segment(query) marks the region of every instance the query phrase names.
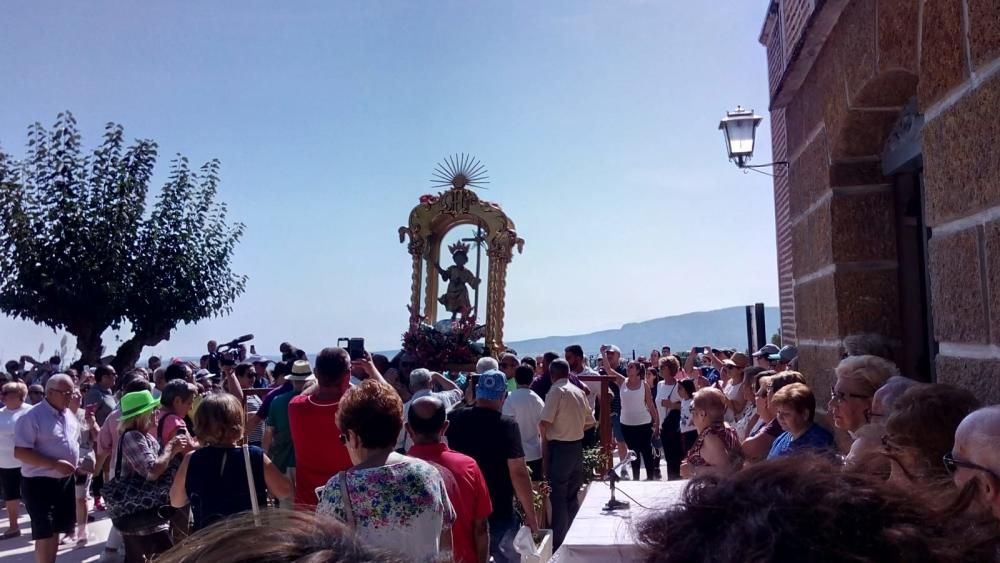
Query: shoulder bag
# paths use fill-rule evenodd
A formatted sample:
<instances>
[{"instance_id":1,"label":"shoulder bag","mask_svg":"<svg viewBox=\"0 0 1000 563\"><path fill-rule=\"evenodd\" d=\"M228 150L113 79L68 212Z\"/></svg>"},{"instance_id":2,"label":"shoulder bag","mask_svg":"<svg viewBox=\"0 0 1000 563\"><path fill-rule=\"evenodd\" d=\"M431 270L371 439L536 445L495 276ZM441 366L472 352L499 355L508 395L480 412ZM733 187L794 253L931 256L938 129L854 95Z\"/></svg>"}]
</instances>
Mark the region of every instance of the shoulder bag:
<instances>
[{"instance_id":1,"label":"shoulder bag","mask_svg":"<svg viewBox=\"0 0 1000 563\"><path fill-rule=\"evenodd\" d=\"M169 469L155 481L151 481L137 473L131 472L126 476L122 475L123 440L131 431L123 435L118 444L114 479L104 484L101 494L106 501L108 515L116 529L125 534L132 533L167 523L174 510L170 505L169 492L174 473Z\"/></svg>"}]
</instances>

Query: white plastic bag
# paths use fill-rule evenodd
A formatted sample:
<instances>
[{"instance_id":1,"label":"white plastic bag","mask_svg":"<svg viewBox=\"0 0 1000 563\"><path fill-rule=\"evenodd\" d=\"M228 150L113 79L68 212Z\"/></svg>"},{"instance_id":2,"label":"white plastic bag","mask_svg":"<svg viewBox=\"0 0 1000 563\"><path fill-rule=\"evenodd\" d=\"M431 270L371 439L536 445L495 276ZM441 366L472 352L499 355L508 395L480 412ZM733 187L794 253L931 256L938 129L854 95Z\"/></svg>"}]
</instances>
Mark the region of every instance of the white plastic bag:
<instances>
[{"instance_id":1,"label":"white plastic bag","mask_svg":"<svg viewBox=\"0 0 1000 563\"><path fill-rule=\"evenodd\" d=\"M515 551L522 556L538 557L540 554L539 546L535 544L531 530L526 526L521 526L515 536L513 543Z\"/></svg>"},{"instance_id":2,"label":"white plastic bag","mask_svg":"<svg viewBox=\"0 0 1000 563\"><path fill-rule=\"evenodd\" d=\"M540 532L541 537L539 543L535 544L530 528L522 526L515 536L513 543L514 549L520 556L521 563L546 563L552 556L552 534L551 530L542 529Z\"/></svg>"}]
</instances>

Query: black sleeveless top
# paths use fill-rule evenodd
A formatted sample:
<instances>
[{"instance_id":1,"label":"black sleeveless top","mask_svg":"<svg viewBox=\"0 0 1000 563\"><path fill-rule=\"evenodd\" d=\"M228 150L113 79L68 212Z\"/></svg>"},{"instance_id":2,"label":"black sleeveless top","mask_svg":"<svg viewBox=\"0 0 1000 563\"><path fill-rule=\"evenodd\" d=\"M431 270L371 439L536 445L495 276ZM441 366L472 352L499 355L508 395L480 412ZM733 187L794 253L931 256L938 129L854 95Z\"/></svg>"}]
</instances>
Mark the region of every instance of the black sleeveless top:
<instances>
[{"instance_id":1,"label":"black sleeveless top","mask_svg":"<svg viewBox=\"0 0 1000 563\"><path fill-rule=\"evenodd\" d=\"M185 486L187 495L190 501L193 518L193 531L199 530L229 516L252 510L243 452L241 447L207 447L198 450L191 454L188 467ZM264 479L264 469L263 452L259 447L249 446L251 466L259 508L266 508L266 487Z\"/></svg>"}]
</instances>

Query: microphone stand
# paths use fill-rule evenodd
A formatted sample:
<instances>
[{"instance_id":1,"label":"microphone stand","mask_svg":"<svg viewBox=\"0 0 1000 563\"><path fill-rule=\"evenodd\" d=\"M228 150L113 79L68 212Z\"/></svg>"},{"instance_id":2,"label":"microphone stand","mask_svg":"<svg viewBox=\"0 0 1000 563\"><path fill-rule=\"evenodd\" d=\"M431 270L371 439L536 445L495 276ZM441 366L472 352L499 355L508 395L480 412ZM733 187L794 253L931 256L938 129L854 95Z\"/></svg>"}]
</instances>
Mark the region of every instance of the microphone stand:
<instances>
[{"instance_id":1,"label":"microphone stand","mask_svg":"<svg viewBox=\"0 0 1000 563\"><path fill-rule=\"evenodd\" d=\"M608 473L608 478L611 494L609 501L603 506L603 511L607 512L611 512L630 508L630 503L626 501L620 501L615 498L616 484L620 479L620 477L614 469Z\"/></svg>"}]
</instances>

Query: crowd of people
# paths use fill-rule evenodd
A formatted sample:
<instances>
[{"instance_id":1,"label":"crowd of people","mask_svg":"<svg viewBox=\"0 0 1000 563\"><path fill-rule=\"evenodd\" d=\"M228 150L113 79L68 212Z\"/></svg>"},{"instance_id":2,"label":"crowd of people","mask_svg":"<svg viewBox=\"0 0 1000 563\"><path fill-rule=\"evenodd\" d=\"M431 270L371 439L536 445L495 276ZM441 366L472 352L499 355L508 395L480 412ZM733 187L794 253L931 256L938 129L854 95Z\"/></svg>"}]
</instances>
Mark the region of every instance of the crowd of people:
<instances>
[{"instance_id":1,"label":"crowd of people","mask_svg":"<svg viewBox=\"0 0 1000 563\"><path fill-rule=\"evenodd\" d=\"M104 561L253 561L241 550L281 558L323 553L314 561L520 561L513 539L523 525L536 537L549 527L555 549L562 544L579 508L579 492L585 480L584 451L600 446L598 424L604 408L617 458L634 457L615 477L649 481L691 479L682 501L642 522L639 536L652 561L961 561L997 557L1000 513L1000 406L983 406L974 395L956 386L918 382L901 375L882 348L861 341L846 347L822 418L810 377L797 371L797 349L767 345L751 353L701 346L675 356L667 346L630 360L611 344L591 358L577 345L536 357L484 357L470 373L435 372L405 352L394 358L325 347L312 360L288 342L280 345L280 362L253 354L222 354L214 341L198 364L154 358L120 377L111 366L61 369L58 357L43 364L26 357L6 364L0 413L0 485L10 525L0 539L19 537L18 511L26 506L38 562L55 562L60 544L86 545L95 540L86 529L93 512L107 510L115 525L105 544ZM141 511L120 493L130 482L162 500L155 510ZM547 495L547 510L540 511L539 491Z\"/></svg>"}]
</instances>

